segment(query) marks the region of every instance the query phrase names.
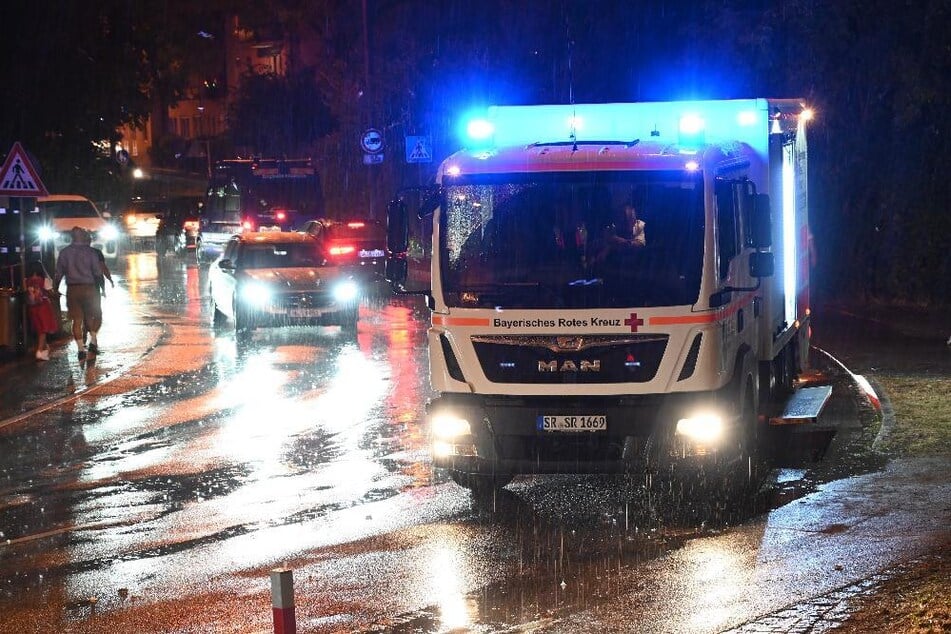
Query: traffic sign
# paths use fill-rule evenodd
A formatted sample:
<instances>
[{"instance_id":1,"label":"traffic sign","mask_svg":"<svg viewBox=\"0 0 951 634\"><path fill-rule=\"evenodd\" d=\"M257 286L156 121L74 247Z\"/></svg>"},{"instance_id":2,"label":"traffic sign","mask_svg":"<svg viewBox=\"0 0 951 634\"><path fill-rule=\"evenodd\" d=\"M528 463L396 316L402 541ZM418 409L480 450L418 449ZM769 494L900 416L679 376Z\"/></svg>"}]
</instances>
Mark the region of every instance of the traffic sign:
<instances>
[{"instance_id":1,"label":"traffic sign","mask_svg":"<svg viewBox=\"0 0 951 634\"><path fill-rule=\"evenodd\" d=\"M27 197L47 196L48 192L39 177L26 152L19 142L15 142L0 170L0 195Z\"/></svg>"},{"instance_id":2,"label":"traffic sign","mask_svg":"<svg viewBox=\"0 0 951 634\"><path fill-rule=\"evenodd\" d=\"M123 166L128 164L130 160L130 156L128 151L124 149L121 149L116 152L116 159L119 164Z\"/></svg>"},{"instance_id":3,"label":"traffic sign","mask_svg":"<svg viewBox=\"0 0 951 634\"><path fill-rule=\"evenodd\" d=\"M372 128L365 131L361 139L361 146L365 152L373 154L382 151L384 144L383 134L378 130Z\"/></svg>"},{"instance_id":4,"label":"traffic sign","mask_svg":"<svg viewBox=\"0 0 951 634\"><path fill-rule=\"evenodd\" d=\"M384 153L374 153L376 154L365 153L363 157L363 163L366 165L381 164L384 160Z\"/></svg>"},{"instance_id":5,"label":"traffic sign","mask_svg":"<svg viewBox=\"0 0 951 634\"><path fill-rule=\"evenodd\" d=\"M405 141L406 159L407 163L428 163L432 161L431 138L427 136L406 136Z\"/></svg>"}]
</instances>

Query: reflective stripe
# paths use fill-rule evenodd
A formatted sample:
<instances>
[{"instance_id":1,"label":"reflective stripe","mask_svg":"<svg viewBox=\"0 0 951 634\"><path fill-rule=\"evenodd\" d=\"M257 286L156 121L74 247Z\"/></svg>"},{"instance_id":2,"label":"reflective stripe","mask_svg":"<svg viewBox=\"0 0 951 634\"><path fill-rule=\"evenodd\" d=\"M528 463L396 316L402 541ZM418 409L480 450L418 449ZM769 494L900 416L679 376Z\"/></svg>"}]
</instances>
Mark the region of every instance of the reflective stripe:
<instances>
[{"instance_id":1,"label":"reflective stripe","mask_svg":"<svg viewBox=\"0 0 951 634\"><path fill-rule=\"evenodd\" d=\"M490 320L487 318L473 318L451 317L446 317L434 315L432 321L434 325L471 326L486 326L490 325Z\"/></svg>"}]
</instances>

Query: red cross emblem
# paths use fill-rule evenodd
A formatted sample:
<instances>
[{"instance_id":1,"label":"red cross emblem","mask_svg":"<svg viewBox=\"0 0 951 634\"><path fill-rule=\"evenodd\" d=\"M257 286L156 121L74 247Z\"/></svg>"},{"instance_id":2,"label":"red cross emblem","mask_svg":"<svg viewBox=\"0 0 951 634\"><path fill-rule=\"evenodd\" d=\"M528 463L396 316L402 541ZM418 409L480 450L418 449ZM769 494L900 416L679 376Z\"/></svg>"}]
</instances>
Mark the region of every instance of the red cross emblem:
<instances>
[{"instance_id":1,"label":"red cross emblem","mask_svg":"<svg viewBox=\"0 0 951 634\"><path fill-rule=\"evenodd\" d=\"M631 313L630 317L624 321L624 325L630 326L631 332L637 332L639 326L644 325L644 320L637 317L637 313Z\"/></svg>"}]
</instances>

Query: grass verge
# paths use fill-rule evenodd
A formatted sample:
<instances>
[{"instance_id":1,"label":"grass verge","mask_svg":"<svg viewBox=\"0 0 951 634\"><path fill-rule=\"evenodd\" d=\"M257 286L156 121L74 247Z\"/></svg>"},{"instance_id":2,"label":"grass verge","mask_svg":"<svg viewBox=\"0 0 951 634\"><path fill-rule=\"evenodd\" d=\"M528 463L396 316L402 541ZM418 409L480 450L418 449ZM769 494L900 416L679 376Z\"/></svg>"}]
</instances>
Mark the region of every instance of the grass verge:
<instances>
[{"instance_id":1,"label":"grass verge","mask_svg":"<svg viewBox=\"0 0 951 634\"><path fill-rule=\"evenodd\" d=\"M853 613L833 631L846 634L864 634L872 632L931 633L951 633L951 545L946 543L941 551L926 559L907 564L873 593L859 601ZM894 425L882 436L881 450L893 456L951 455L951 377L881 373L875 376L890 401L894 414Z\"/></svg>"}]
</instances>

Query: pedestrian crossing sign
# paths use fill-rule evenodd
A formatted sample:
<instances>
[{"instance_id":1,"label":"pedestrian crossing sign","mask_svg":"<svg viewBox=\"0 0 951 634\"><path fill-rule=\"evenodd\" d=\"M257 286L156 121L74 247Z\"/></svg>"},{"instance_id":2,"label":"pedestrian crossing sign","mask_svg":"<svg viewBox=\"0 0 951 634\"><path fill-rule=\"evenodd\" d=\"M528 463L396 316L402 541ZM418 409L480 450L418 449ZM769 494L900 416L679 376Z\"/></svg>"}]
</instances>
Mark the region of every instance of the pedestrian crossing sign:
<instances>
[{"instance_id":1,"label":"pedestrian crossing sign","mask_svg":"<svg viewBox=\"0 0 951 634\"><path fill-rule=\"evenodd\" d=\"M425 163L432 162L432 157L431 140L429 136L405 136L406 163Z\"/></svg>"},{"instance_id":2,"label":"pedestrian crossing sign","mask_svg":"<svg viewBox=\"0 0 951 634\"><path fill-rule=\"evenodd\" d=\"M11 196L29 197L46 196L48 192L39 177L27 153L19 142L15 142L0 170L0 195Z\"/></svg>"}]
</instances>

